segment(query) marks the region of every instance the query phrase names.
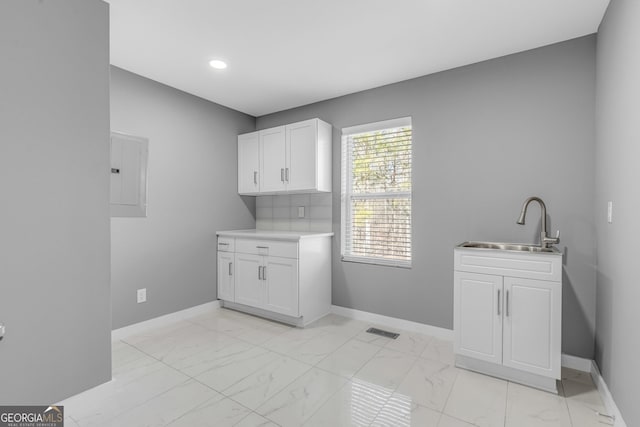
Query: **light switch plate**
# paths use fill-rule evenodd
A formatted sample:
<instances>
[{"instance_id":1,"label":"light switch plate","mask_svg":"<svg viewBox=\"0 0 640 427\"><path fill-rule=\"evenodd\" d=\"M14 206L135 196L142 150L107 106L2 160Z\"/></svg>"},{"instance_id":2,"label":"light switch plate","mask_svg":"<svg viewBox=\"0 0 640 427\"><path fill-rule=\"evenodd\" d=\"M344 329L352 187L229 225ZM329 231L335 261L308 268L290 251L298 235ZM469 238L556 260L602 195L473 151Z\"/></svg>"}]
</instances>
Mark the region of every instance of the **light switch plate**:
<instances>
[{"instance_id":1,"label":"light switch plate","mask_svg":"<svg viewBox=\"0 0 640 427\"><path fill-rule=\"evenodd\" d=\"M147 299L146 294L146 288L142 288L137 290L137 303L141 303L146 302Z\"/></svg>"},{"instance_id":2,"label":"light switch plate","mask_svg":"<svg viewBox=\"0 0 640 427\"><path fill-rule=\"evenodd\" d=\"M613 208L612 201L610 201L608 202L607 211L607 221L610 225L612 222L612 210Z\"/></svg>"},{"instance_id":3,"label":"light switch plate","mask_svg":"<svg viewBox=\"0 0 640 427\"><path fill-rule=\"evenodd\" d=\"M305 216L305 207L303 206L298 206L298 218L304 218Z\"/></svg>"}]
</instances>

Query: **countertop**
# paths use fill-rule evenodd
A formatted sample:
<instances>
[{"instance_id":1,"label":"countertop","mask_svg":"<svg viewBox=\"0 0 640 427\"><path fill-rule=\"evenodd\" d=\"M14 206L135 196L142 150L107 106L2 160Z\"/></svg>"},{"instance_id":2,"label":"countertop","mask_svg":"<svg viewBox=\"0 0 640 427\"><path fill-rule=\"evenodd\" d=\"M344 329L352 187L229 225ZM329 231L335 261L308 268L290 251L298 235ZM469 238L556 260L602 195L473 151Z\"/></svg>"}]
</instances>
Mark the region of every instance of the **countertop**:
<instances>
[{"instance_id":1,"label":"countertop","mask_svg":"<svg viewBox=\"0 0 640 427\"><path fill-rule=\"evenodd\" d=\"M281 240L296 241L307 238L330 237L335 234L331 232L308 232L286 231L265 230L251 229L246 229L242 230L235 230L217 231L216 234L220 236L262 239Z\"/></svg>"}]
</instances>

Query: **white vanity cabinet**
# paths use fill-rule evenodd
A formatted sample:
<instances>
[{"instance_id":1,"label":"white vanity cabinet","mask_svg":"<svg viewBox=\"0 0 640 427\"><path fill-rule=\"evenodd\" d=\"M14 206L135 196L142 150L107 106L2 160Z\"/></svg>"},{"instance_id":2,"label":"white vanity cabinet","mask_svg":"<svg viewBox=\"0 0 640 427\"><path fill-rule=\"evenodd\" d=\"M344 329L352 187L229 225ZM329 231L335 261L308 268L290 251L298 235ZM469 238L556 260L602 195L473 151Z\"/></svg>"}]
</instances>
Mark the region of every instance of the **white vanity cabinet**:
<instances>
[{"instance_id":1,"label":"white vanity cabinet","mask_svg":"<svg viewBox=\"0 0 640 427\"><path fill-rule=\"evenodd\" d=\"M325 192L331 192L331 170L332 128L330 124L318 119L312 119L304 121L267 129L238 136L238 194L256 195L263 194Z\"/></svg>"},{"instance_id":2,"label":"white vanity cabinet","mask_svg":"<svg viewBox=\"0 0 640 427\"><path fill-rule=\"evenodd\" d=\"M558 253L528 254L506 251L456 248L454 264L454 348L457 366L493 375L557 393L556 379L560 379L561 357L562 255Z\"/></svg>"},{"instance_id":3,"label":"white vanity cabinet","mask_svg":"<svg viewBox=\"0 0 640 427\"><path fill-rule=\"evenodd\" d=\"M218 297L224 306L299 326L303 326L329 313L331 302L331 233L313 233L275 232L254 230L218 231ZM230 270L224 256L226 248L232 247L234 261ZM234 277L233 282L228 281L227 273ZM233 286L233 291L226 290L229 283ZM221 242L230 244L220 246Z\"/></svg>"}]
</instances>

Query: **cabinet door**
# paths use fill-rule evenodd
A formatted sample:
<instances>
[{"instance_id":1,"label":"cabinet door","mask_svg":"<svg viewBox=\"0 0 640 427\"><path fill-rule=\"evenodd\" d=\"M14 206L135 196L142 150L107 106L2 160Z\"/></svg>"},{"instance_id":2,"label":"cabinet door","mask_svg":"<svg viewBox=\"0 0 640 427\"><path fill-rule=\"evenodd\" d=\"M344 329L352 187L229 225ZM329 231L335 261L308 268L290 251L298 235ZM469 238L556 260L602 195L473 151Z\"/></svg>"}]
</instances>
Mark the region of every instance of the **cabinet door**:
<instances>
[{"instance_id":1,"label":"cabinet door","mask_svg":"<svg viewBox=\"0 0 640 427\"><path fill-rule=\"evenodd\" d=\"M235 271L235 302L255 307L262 308L264 297L264 281L259 279L259 273L262 266L262 256L238 253L236 252L235 257L236 266Z\"/></svg>"},{"instance_id":2,"label":"cabinet door","mask_svg":"<svg viewBox=\"0 0 640 427\"><path fill-rule=\"evenodd\" d=\"M234 302L234 253L230 252L218 252L217 261L217 268L218 272L217 277L217 286L218 298L224 300Z\"/></svg>"},{"instance_id":3,"label":"cabinet door","mask_svg":"<svg viewBox=\"0 0 640 427\"><path fill-rule=\"evenodd\" d=\"M254 133L238 135L238 193L243 194L255 194L259 192L260 188L259 184L260 180L259 132L252 132Z\"/></svg>"},{"instance_id":4,"label":"cabinet door","mask_svg":"<svg viewBox=\"0 0 640 427\"><path fill-rule=\"evenodd\" d=\"M505 297L503 365L529 372L549 377L560 378L561 348L561 284L557 282L552 282L505 277L504 282Z\"/></svg>"},{"instance_id":5,"label":"cabinet door","mask_svg":"<svg viewBox=\"0 0 640 427\"><path fill-rule=\"evenodd\" d=\"M273 257L266 257L264 274L266 281L265 309L275 312L291 316L298 317L298 263L296 259Z\"/></svg>"},{"instance_id":6,"label":"cabinet door","mask_svg":"<svg viewBox=\"0 0 640 427\"><path fill-rule=\"evenodd\" d=\"M318 121L315 119L314 119L286 126L286 137L287 157L285 178L287 182L287 191L313 190L317 188L317 149Z\"/></svg>"},{"instance_id":7,"label":"cabinet door","mask_svg":"<svg viewBox=\"0 0 640 427\"><path fill-rule=\"evenodd\" d=\"M286 151L285 130L284 126L274 128L260 131L260 159L261 163L260 184L260 188L261 192L285 191L286 187L285 185Z\"/></svg>"},{"instance_id":8,"label":"cabinet door","mask_svg":"<svg viewBox=\"0 0 640 427\"><path fill-rule=\"evenodd\" d=\"M455 271L454 276L454 351L459 354L499 364L502 362L502 299L503 277L497 276L460 272Z\"/></svg>"}]
</instances>

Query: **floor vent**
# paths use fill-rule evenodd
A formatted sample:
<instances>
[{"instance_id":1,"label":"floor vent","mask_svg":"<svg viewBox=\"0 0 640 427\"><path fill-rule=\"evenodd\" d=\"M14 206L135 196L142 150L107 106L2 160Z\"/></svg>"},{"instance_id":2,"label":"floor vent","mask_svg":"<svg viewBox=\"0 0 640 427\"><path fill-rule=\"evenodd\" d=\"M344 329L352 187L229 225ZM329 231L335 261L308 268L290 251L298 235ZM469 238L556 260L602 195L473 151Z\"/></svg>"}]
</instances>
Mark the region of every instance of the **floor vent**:
<instances>
[{"instance_id":1,"label":"floor vent","mask_svg":"<svg viewBox=\"0 0 640 427\"><path fill-rule=\"evenodd\" d=\"M366 332L382 336L387 338L396 339L400 334L387 331L375 328L369 328Z\"/></svg>"}]
</instances>

